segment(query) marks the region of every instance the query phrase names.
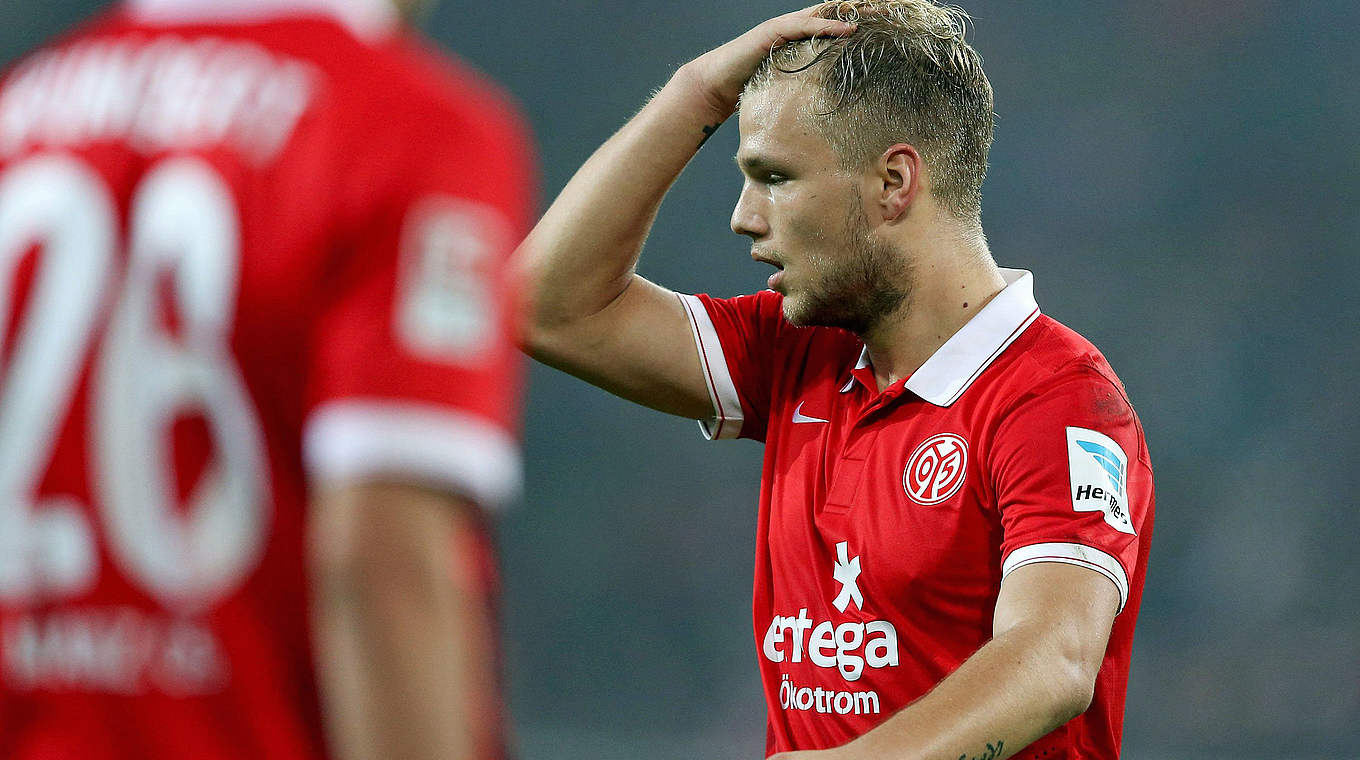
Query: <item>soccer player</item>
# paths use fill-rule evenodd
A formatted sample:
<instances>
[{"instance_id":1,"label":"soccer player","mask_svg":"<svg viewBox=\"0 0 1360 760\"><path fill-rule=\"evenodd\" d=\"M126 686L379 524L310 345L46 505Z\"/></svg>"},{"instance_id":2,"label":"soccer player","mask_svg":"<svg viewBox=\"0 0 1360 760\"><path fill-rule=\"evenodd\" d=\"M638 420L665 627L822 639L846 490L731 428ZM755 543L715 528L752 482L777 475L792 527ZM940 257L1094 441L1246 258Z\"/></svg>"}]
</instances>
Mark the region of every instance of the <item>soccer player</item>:
<instances>
[{"instance_id":1,"label":"soccer player","mask_svg":"<svg viewBox=\"0 0 1360 760\"><path fill-rule=\"evenodd\" d=\"M518 262L533 286L534 308L526 342L533 355L638 403L700 420L708 438L747 437L765 442L754 587L755 642L768 706L768 752L815 751L837 758L1115 758L1119 749L1131 641L1142 590L1153 515L1152 478L1142 432L1121 384L1094 346L1038 310L1029 273L996 266L980 226L980 194L993 127L992 92L975 51L964 40L962 15L926 0L833 2L775 18L681 67L651 101L584 164L521 247ZM767 292L730 299L675 294L635 275L635 261L663 195L705 138L739 109L741 190L730 226L752 240L751 257L774 267Z\"/></svg>"},{"instance_id":2,"label":"soccer player","mask_svg":"<svg viewBox=\"0 0 1360 760\"><path fill-rule=\"evenodd\" d=\"M513 499L519 484L518 393L521 358L512 343L503 267L532 214L532 166L522 120L500 90L460 63L442 59L406 30L402 14L415 8L392 0L130 0L27 57L0 79L0 656L0 756L12 760L491 758L502 756L489 512Z\"/></svg>"}]
</instances>

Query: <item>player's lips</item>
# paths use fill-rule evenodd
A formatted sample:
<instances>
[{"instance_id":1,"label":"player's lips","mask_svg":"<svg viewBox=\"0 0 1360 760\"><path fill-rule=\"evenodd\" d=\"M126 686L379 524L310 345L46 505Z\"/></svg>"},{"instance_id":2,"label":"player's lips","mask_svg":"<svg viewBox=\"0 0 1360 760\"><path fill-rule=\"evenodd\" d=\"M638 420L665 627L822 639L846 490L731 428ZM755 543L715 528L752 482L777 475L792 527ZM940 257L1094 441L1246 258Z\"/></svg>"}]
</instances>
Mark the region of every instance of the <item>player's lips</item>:
<instances>
[{"instance_id":1,"label":"player's lips","mask_svg":"<svg viewBox=\"0 0 1360 760\"><path fill-rule=\"evenodd\" d=\"M771 274L767 281L767 287L772 290L777 290L778 284L782 281L784 272L784 266L780 261L769 255L753 249L751 253L752 259L759 262L769 264L778 270Z\"/></svg>"}]
</instances>

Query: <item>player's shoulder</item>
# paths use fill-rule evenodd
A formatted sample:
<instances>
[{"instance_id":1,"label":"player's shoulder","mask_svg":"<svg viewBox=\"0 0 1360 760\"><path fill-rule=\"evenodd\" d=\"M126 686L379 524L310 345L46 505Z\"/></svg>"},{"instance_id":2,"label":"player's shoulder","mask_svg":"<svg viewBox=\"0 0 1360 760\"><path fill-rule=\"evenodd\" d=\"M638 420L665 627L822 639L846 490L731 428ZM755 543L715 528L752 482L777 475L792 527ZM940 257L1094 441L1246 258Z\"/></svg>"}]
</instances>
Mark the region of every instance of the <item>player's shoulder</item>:
<instances>
[{"instance_id":1,"label":"player's shoulder","mask_svg":"<svg viewBox=\"0 0 1360 760\"><path fill-rule=\"evenodd\" d=\"M458 114L464 118L479 117L483 120L519 120L519 106L504 88L456 54L438 47L430 41L417 35L403 33L393 37L378 49L400 73L406 87L420 97L420 102Z\"/></svg>"},{"instance_id":2,"label":"player's shoulder","mask_svg":"<svg viewBox=\"0 0 1360 760\"><path fill-rule=\"evenodd\" d=\"M336 80L337 94L348 99L350 107L362 108L364 103L400 110L491 113L514 110L508 95L497 85L451 52L438 49L415 33L397 29L379 37L363 38L335 24L315 24L294 43L293 52L310 59ZM286 46L286 40L270 34L270 41Z\"/></svg>"},{"instance_id":3,"label":"player's shoulder","mask_svg":"<svg viewBox=\"0 0 1360 760\"><path fill-rule=\"evenodd\" d=\"M342 134L361 135L368 144L390 146L388 152L423 155L428 162L436 160L432 152L458 148L459 155L473 161L493 146L515 154L528 152L528 127L517 104L503 88L452 53L439 49L415 33L396 29L379 38L361 38L333 24L326 31L313 27L311 37L302 37L291 50L316 66L323 76L327 117ZM270 42L286 45L287 41L271 36Z\"/></svg>"},{"instance_id":4,"label":"player's shoulder","mask_svg":"<svg viewBox=\"0 0 1360 760\"><path fill-rule=\"evenodd\" d=\"M504 175L506 164L516 166L518 174L529 174L533 153L531 132L521 110L509 92L461 58L412 33L399 33L371 46L365 73L367 84L363 91L350 93L344 116L372 141L393 144L393 150L424 164L441 164L465 174L483 173Z\"/></svg>"},{"instance_id":5,"label":"player's shoulder","mask_svg":"<svg viewBox=\"0 0 1360 760\"><path fill-rule=\"evenodd\" d=\"M1093 343L1069 327L1046 315L1041 315L1007 351L1011 361L1002 365L1003 382L1006 386L1005 401L997 405L997 421L1002 423L1030 403L1044 409L1060 408L1093 424L1131 427L1140 442L1140 459L1146 459L1146 448L1142 442L1142 426L1125 387L1104 356Z\"/></svg>"},{"instance_id":6,"label":"player's shoulder","mask_svg":"<svg viewBox=\"0 0 1360 760\"><path fill-rule=\"evenodd\" d=\"M1046 315L1040 315L1004 353L991 376L995 390L990 404L1000 423L1027 404L1085 410L1112 422L1128 423L1141 428L1126 388L1098 348L1073 329Z\"/></svg>"},{"instance_id":7,"label":"player's shoulder","mask_svg":"<svg viewBox=\"0 0 1360 760\"><path fill-rule=\"evenodd\" d=\"M1013 347L1013 364L1009 370L1013 380L1019 384L1042 387L1056 383L1069 382L1077 378L1098 378L1104 382L1115 386L1123 393L1123 385L1105 357L1093 343L1073 329L1049 316L1040 314L1035 321L1016 341Z\"/></svg>"}]
</instances>

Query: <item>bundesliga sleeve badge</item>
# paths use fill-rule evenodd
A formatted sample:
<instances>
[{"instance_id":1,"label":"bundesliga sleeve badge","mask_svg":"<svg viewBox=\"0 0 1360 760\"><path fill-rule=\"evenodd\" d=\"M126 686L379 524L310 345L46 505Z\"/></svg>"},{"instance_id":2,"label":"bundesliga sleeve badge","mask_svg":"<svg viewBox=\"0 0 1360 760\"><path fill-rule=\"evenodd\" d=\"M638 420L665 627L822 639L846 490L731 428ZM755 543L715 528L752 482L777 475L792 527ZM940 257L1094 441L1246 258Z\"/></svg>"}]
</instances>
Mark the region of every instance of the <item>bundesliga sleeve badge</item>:
<instances>
[{"instance_id":1,"label":"bundesliga sleeve badge","mask_svg":"<svg viewBox=\"0 0 1360 760\"><path fill-rule=\"evenodd\" d=\"M1074 510L1078 512L1102 511L1106 523L1120 532L1136 535L1129 516L1127 493L1127 456L1117 443L1102 433L1079 427L1067 427L1066 431L1071 491Z\"/></svg>"}]
</instances>

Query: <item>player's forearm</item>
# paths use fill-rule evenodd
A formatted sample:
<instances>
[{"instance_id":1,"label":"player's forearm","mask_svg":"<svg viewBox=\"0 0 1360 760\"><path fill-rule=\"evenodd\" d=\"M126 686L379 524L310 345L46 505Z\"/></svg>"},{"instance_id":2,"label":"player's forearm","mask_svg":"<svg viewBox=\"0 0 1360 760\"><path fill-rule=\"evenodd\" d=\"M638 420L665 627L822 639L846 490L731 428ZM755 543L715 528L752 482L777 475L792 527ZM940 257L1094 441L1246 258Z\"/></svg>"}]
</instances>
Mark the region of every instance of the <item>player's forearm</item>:
<instances>
[{"instance_id":1,"label":"player's forearm","mask_svg":"<svg viewBox=\"0 0 1360 760\"><path fill-rule=\"evenodd\" d=\"M476 742L483 716L475 715L473 695L485 693L489 685L476 674L488 664L478 659L484 607L451 581L449 505L441 503L415 505L382 498L351 506L358 511L388 512L396 524L360 519L354 538L339 540L340 550L315 550L313 616L319 680L332 747L340 760L382 760L393 758L458 760L478 756ZM332 523L317 531L347 529Z\"/></svg>"},{"instance_id":2,"label":"player's forearm","mask_svg":"<svg viewBox=\"0 0 1360 760\"><path fill-rule=\"evenodd\" d=\"M869 760L956 760L961 757L1004 760L1084 711L1090 703L1096 673L1078 651L1039 626L1020 625L987 643L932 691L882 724L833 753L839 757Z\"/></svg>"},{"instance_id":3,"label":"player's forearm","mask_svg":"<svg viewBox=\"0 0 1360 760\"><path fill-rule=\"evenodd\" d=\"M518 269L526 278L534 298L528 338L532 347L535 330L547 331L599 313L628 287L644 242L663 197L707 135L728 115L716 112L693 81L688 69L683 67L649 103L594 153L566 186L517 252Z\"/></svg>"},{"instance_id":4,"label":"player's forearm","mask_svg":"<svg viewBox=\"0 0 1360 760\"><path fill-rule=\"evenodd\" d=\"M472 723L467 719L466 690L461 685L462 668L456 662L464 654L449 644L459 638L447 610L451 603L437 595L423 595L395 590L384 600L370 599L368 603L331 603L319 609L321 672L334 748L342 760L378 760L382 758L473 758Z\"/></svg>"}]
</instances>

